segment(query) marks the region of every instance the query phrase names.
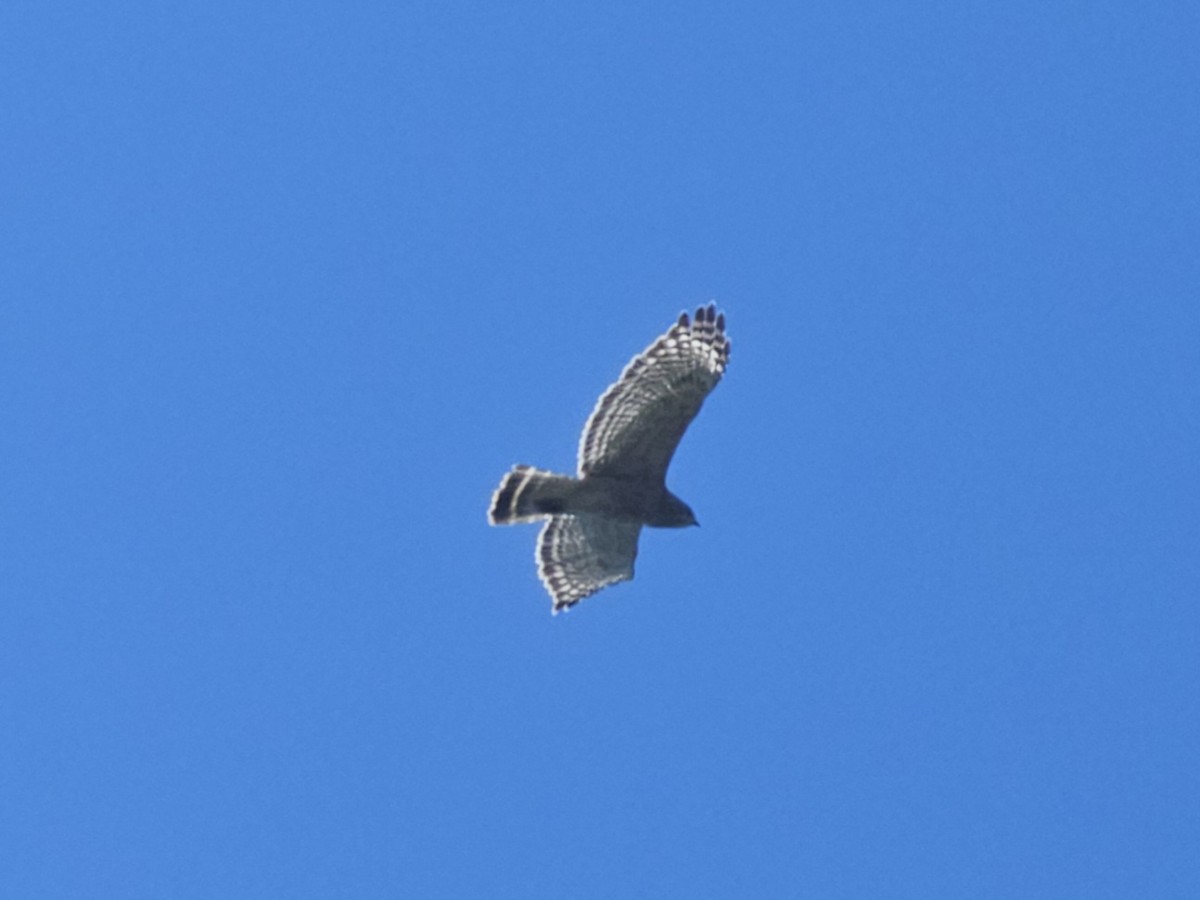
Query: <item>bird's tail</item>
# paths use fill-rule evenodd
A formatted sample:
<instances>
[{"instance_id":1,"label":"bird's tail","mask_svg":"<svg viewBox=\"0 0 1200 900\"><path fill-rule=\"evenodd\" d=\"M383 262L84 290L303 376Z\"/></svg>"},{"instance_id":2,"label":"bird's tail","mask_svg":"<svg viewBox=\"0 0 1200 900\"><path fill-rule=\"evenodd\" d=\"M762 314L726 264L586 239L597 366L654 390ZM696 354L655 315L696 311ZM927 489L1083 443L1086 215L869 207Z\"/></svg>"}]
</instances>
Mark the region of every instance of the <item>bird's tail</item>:
<instances>
[{"instance_id":1,"label":"bird's tail","mask_svg":"<svg viewBox=\"0 0 1200 900\"><path fill-rule=\"evenodd\" d=\"M488 517L491 524L512 524L531 521L547 516L564 513L570 498L578 483L578 479L519 464L505 475L492 497Z\"/></svg>"}]
</instances>

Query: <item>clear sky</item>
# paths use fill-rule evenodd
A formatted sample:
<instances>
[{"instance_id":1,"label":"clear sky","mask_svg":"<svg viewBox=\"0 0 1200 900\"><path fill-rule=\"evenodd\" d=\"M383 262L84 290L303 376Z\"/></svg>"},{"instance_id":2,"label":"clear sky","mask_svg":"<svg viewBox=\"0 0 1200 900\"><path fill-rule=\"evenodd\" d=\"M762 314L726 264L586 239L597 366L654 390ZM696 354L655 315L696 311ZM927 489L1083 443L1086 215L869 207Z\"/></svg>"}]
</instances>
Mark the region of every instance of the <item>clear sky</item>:
<instances>
[{"instance_id":1,"label":"clear sky","mask_svg":"<svg viewBox=\"0 0 1200 900\"><path fill-rule=\"evenodd\" d=\"M1200 896L1200 20L1195 3L108 3L16 3L0 8L0 896L16 898L730 898L1191 898ZM712 300L726 312L734 347L729 372L684 440L668 479L704 527L644 534L636 577L555 618L533 567L534 527L488 528L485 505L502 472L518 461L569 472L581 427L600 392L680 311Z\"/></svg>"}]
</instances>

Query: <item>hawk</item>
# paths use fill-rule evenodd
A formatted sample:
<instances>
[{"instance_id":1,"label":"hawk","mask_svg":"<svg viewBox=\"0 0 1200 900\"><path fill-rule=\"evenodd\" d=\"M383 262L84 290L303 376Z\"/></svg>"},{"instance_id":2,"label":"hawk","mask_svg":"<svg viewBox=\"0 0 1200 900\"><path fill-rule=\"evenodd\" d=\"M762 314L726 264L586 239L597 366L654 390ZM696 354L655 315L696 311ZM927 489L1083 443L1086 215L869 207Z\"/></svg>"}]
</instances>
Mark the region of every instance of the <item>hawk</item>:
<instances>
[{"instance_id":1,"label":"hawk","mask_svg":"<svg viewBox=\"0 0 1200 900\"><path fill-rule=\"evenodd\" d=\"M618 380L605 391L587 421L580 441L577 476L562 475L519 464L506 474L493 495L488 515L490 524L513 524L546 519L535 550L539 576L550 594L556 614L609 585L632 578L641 527L682 527L698 524L691 509L665 487L666 471L684 432L726 370L730 349L723 315L711 304L698 309L692 322L685 311L674 325L627 365Z\"/></svg>"}]
</instances>

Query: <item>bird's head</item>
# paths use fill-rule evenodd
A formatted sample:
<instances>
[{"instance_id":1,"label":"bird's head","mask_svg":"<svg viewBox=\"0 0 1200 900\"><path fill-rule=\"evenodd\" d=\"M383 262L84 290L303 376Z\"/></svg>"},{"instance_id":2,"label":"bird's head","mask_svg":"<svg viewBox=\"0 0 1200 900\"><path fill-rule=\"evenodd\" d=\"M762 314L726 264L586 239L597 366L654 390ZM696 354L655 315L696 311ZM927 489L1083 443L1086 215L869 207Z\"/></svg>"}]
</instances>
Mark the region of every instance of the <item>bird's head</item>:
<instances>
[{"instance_id":1,"label":"bird's head","mask_svg":"<svg viewBox=\"0 0 1200 900\"><path fill-rule=\"evenodd\" d=\"M679 527L698 526L699 524L691 508L676 496L667 492L663 503L653 524L659 527Z\"/></svg>"}]
</instances>

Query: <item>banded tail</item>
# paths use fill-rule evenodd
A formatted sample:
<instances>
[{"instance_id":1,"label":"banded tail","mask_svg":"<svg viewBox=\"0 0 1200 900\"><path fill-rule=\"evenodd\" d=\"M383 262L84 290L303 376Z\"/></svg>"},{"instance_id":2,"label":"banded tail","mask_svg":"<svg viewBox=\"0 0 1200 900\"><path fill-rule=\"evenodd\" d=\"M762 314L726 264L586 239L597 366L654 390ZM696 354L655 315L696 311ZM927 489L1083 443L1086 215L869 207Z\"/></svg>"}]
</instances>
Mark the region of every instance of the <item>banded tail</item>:
<instances>
[{"instance_id":1,"label":"banded tail","mask_svg":"<svg viewBox=\"0 0 1200 900\"><path fill-rule=\"evenodd\" d=\"M578 479L523 465L518 465L506 474L493 495L488 515L489 523L494 525L511 524L534 521L546 516L565 513L571 495L578 483Z\"/></svg>"}]
</instances>

